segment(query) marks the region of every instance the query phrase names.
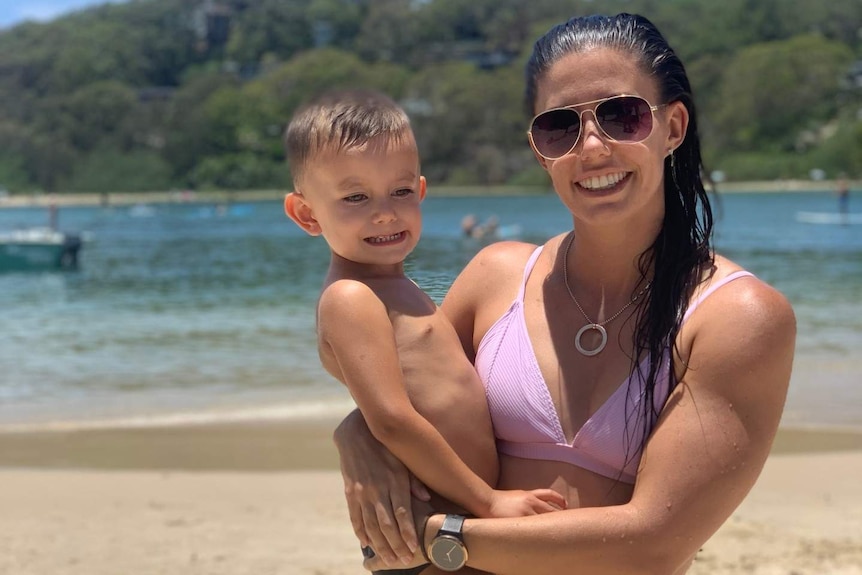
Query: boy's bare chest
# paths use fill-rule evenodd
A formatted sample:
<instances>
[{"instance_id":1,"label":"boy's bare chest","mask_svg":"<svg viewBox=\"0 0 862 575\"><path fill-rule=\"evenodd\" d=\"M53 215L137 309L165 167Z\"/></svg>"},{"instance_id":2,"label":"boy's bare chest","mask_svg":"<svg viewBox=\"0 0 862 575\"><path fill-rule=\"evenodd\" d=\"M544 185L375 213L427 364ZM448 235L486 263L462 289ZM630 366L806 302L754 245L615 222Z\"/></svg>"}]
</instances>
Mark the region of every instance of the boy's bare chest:
<instances>
[{"instance_id":1,"label":"boy's bare chest","mask_svg":"<svg viewBox=\"0 0 862 575\"><path fill-rule=\"evenodd\" d=\"M439 345L441 339L445 339L454 334L454 330L440 309L432 302L431 306L420 310L418 307L414 310L420 313L402 313L403 310L390 310L390 320L392 324L393 332L399 353L418 346L425 347L432 345Z\"/></svg>"}]
</instances>

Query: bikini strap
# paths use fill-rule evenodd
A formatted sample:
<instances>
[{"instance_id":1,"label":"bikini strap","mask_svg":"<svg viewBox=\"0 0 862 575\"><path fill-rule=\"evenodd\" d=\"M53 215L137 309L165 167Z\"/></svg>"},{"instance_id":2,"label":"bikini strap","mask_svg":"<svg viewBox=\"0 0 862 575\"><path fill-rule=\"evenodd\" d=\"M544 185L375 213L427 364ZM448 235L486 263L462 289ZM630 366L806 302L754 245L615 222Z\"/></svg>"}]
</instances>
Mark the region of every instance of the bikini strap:
<instances>
[{"instance_id":1,"label":"bikini strap","mask_svg":"<svg viewBox=\"0 0 862 575\"><path fill-rule=\"evenodd\" d=\"M543 246L539 245L532 253L525 266L522 283L518 292L517 301L523 302L525 294L526 284L528 279L537 260L543 249Z\"/></svg>"},{"instance_id":2,"label":"bikini strap","mask_svg":"<svg viewBox=\"0 0 862 575\"><path fill-rule=\"evenodd\" d=\"M688 318L706 298L710 296L715 291L726 284L743 277L756 277L752 273L744 270L740 270L727 275L714 283L697 298L688 308L683 319L684 323Z\"/></svg>"}]
</instances>

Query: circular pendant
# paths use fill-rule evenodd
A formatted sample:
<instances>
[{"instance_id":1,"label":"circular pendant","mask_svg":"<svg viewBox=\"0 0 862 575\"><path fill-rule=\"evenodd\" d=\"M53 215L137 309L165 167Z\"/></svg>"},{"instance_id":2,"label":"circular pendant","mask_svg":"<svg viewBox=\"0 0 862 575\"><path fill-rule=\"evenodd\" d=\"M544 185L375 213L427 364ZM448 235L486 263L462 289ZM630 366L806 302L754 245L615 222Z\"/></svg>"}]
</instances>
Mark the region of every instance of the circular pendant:
<instances>
[{"instance_id":1,"label":"circular pendant","mask_svg":"<svg viewBox=\"0 0 862 575\"><path fill-rule=\"evenodd\" d=\"M607 341L607 333L604 327L598 324L586 324L577 332L574 343L577 350L582 354L586 356L593 356L598 354L605 348ZM591 350L584 348L581 343L582 336L589 331L598 331L601 336L601 340L598 346Z\"/></svg>"}]
</instances>

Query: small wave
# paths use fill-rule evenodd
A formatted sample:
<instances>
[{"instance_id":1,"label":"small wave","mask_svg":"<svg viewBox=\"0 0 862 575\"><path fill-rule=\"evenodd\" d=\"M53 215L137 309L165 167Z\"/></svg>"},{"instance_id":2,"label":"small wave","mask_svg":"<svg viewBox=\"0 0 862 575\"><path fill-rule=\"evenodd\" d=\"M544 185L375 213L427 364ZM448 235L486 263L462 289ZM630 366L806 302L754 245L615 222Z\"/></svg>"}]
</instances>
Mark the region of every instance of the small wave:
<instances>
[{"instance_id":1,"label":"small wave","mask_svg":"<svg viewBox=\"0 0 862 575\"><path fill-rule=\"evenodd\" d=\"M334 401L314 401L281 405L236 408L202 411L188 411L153 414L140 414L100 419L43 421L39 422L0 424L0 433L62 432L111 429L137 429L242 423L271 422L284 422L336 418L343 417L357 406L351 399Z\"/></svg>"}]
</instances>

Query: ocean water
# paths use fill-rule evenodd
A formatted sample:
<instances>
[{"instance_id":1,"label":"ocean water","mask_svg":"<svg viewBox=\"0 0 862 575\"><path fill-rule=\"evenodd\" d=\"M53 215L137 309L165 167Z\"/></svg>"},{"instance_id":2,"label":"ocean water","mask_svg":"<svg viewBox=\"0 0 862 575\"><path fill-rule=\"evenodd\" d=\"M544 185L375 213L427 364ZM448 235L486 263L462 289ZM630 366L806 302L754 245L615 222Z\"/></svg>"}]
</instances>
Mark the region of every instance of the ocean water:
<instances>
[{"instance_id":1,"label":"ocean water","mask_svg":"<svg viewBox=\"0 0 862 575\"><path fill-rule=\"evenodd\" d=\"M83 248L77 272L0 273L0 430L286 418L345 413L352 405L346 391L320 368L313 333L313 308L329 255L322 239L307 237L284 216L279 201L217 206L197 204L61 208L60 229L90 232L93 240ZM796 360L783 424L862 426L862 225L815 224L798 221L798 212L834 212L838 203L829 193L724 194L717 203L716 248L782 291L795 307L799 331ZM459 270L484 244L460 237L460 218L471 212L481 220L496 215L505 232L536 243L570 228L570 218L555 196L469 197L432 197L424 203L425 222L422 240L407 264L409 274L439 302ZM0 209L0 230L45 224L48 216L42 208Z\"/></svg>"}]
</instances>

